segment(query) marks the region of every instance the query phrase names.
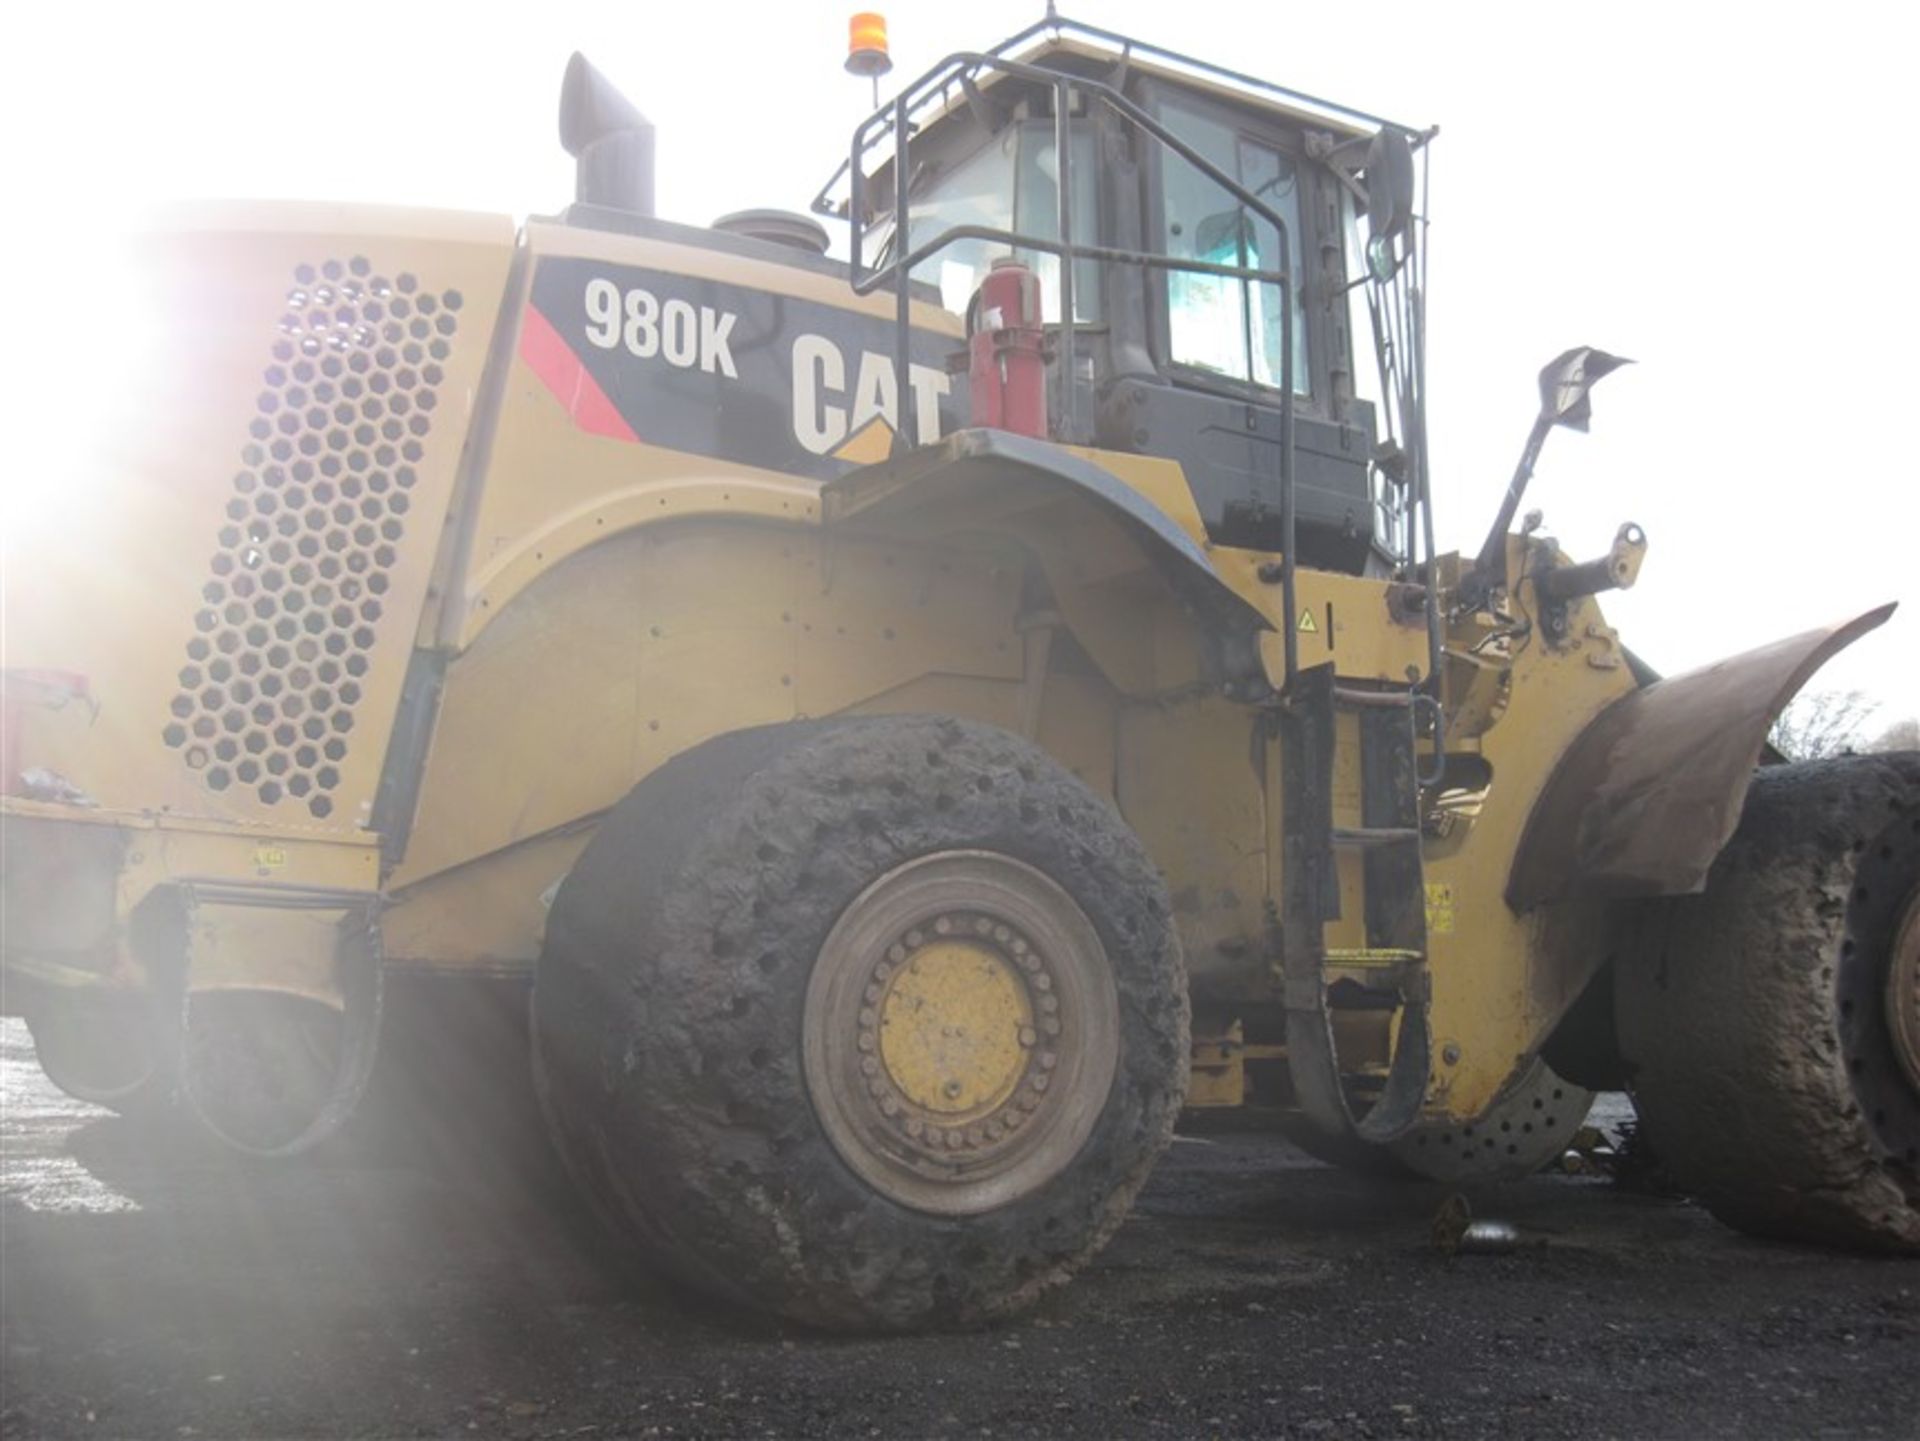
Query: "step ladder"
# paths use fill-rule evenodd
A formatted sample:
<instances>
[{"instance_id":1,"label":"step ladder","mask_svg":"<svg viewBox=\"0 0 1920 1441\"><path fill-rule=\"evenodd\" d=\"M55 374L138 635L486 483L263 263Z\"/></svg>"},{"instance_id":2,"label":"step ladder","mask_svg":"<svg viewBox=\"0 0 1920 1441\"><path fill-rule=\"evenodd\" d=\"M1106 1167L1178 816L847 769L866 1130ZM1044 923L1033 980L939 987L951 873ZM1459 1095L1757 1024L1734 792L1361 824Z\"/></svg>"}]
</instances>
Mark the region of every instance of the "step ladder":
<instances>
[{"instance_id":1,"label":"step ladder","mask_svg":"<svg viewBox=\"0 0 1920 1441\"><path fill-rule=\"evenodd\" d=\"M1299 670L1278 707L1283 815L1279 969L1283 987L1289 1068L1298 1102L1310 1121L1324 1131L1382 1144L1404 1134L1419 1120L1431 1065L1430 984L1418 801L1420 784L1414 741L1415 690L1342 687L1329 664ZM1329 1005L1329 967L1365 974L1367 990L1394 994L1401 1021L1384 1084L1370 1105L1357 1115L1342 1078ZM1335 826L1333 792L1339 715L1343 710L1358 713L1361 811L1359 826ZM1346 850L1362 855L1365 946L1329 951L1324 928L1341 914L1337 855Z\"/></svg>"}]
</instances>

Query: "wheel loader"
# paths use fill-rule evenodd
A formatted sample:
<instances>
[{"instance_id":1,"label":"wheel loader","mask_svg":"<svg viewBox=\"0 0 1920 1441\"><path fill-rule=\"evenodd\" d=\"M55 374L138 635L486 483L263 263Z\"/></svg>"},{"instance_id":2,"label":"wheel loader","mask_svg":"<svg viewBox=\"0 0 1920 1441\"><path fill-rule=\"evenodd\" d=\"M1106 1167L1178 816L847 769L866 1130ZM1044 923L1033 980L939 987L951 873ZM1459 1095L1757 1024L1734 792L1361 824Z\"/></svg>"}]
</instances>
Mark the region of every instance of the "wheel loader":
<instances>
[{"instance_id":1,"label":"wheel loader","mask_svg":"<svg viewBox=\"0 0 1920 1441\"><path fill-rule=\"evenodd\" d=\"M145 238L139 286L165 350L101 424L113 513L36 543L8 579L4 803L5 1000L66 1092L259 1159L305 1153L349 1122L381 1054L449 1044L388 1004L396 990L491 980L529 1006L533 1085L557 1154L619 1246L722 1298L817 1326L872 1330L964 1324L1010 1312L1075 1272L1112 1236L1184 1112L1291 1131L1336 1162L1467 1187L1520 1176L1561 1155L1597 1088L1629 1087L1660 1157L1719 1217L1750 1232L1894 1253L1920 1252L1920 755L1787 764L1767 747L1770 721L1824 660L1887 618L1889 605L1672 678L1655 675L1607 624L1599 598L1636 580L1648 539L1631 523L1589 559L1515 518L1546 439L1589 422L1592 390L1621 360L1578 346L1542 371L1539 419L1479 547L1437 550L1424 411L1426 160L1436 135L1053 16L996 47L945 58L864 119L809 215L753 210L694 227L655 215L650 123L580 56L567 70L560 119L578 194L558 217L532 219L298 203L196 209Z\"/></svg>"}]
</instances>

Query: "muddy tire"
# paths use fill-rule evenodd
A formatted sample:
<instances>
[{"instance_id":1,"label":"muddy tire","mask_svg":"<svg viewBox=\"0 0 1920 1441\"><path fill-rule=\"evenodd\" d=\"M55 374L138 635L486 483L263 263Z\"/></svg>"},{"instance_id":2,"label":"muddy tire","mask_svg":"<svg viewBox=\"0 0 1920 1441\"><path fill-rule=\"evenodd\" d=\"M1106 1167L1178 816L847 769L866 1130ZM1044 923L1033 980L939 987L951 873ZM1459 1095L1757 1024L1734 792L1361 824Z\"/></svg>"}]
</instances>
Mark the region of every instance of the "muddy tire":
<instances>
[{"instance_id":1,"label":"muddy tire","mask_svg":"<svg viewBox=\"0 0 1920 1441\"><path fill-rule=\"evenodd\" d=\"M1162 880L1113 808L1028 742L982 725L927 717L889 717L771 727L714 739L649 776L609 817L556 896L533 999L536 1080L562 1160L618 1237L679 1277L722 1297L818 1326L868 1330L965 1324L1016 1309L1084 1264L1114 1232L1167 1140L1185 1093L1189 1024L1184 979Z\"/></svg>"},{"instance_id":2,"label":"muddy tire","mask_svg":"<svg viewBox=\"0 0 1920 1441\"><path fill-rule=\"evenodd\" d=\"M1618 1031L1646 1135L1679 1184L1729 1224L1755 1234L1871 1249L1920 1253L1920 1074L1901 1048L1897 1006L1920 970L1920 754L1852 758L1763 769L1753 782L1738 831L1713 868L1704 895L1651 902L1637 915L1617 976Z\"/></svg>"}]
</instances>

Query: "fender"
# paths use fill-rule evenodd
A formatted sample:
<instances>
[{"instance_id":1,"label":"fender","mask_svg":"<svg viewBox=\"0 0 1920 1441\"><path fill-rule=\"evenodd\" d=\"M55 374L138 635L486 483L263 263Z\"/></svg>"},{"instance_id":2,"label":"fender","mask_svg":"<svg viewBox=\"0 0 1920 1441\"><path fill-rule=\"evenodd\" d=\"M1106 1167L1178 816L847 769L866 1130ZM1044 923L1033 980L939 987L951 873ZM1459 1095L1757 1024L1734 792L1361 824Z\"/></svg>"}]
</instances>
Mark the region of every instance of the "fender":
<instances>
[{"instance_id":1,"label":"fender","mask_svg":"<svg viewBox=\"0 0 1920 1441\"><path fill-rule=\"evenodd\" d=\"M892 533L922 535L965 530L1019 531L1022 516L1043 506L1074 498L1120 522L1141 556L1192 609L1203 626L1234 641L1251 642L1272 623L1222 578L1200 544L1153 502L1105 468L1057 446L1005 432L977 428L958 431L942 440L826 482L820 493L825 524L855 524Z\"/></svg>"},{"instance_id":2,"label":"fender","mask_svg":"<svg viewBox=\"0 0 1920 1441\"><path fill-rule=\"evenodd\" d=\"M1737 826L1752 774L1774 719L1814 672L1836 653L1889 618L1896 606L1889 603L1841 624L1805 632L1629 693L1601 713L1570 745L1534 806L1509 879L1506 900L1518 912L1566 896L1628 897L1696 893L1704 889L1709 868Z\"/></svg>"}]
</instances>

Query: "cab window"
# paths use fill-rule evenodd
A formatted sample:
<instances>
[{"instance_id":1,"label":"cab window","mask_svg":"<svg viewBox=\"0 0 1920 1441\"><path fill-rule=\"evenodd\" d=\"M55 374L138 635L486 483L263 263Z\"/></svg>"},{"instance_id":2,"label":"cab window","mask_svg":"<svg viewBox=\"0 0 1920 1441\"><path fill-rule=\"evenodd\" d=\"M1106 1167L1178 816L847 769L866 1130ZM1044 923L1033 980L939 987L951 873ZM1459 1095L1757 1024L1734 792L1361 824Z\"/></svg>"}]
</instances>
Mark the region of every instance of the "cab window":
<instances>
[{"instance_id":1,"label":"cab window","mask_svg":"<svg viewBox=\"0 0 1920 1441\"><path fill-rule=\"evenodd\" d=\"M1050 240L1059 239L1058 182L1054 127L1050 120L1011 124L979 151L919 188L909 203L908 248L918 248L953 228L972 224ZM938 287L947 309L962 313L996 257L1009 252L1001 243L962 238L936 252L914 268L913 277ZM1071 135L1071 203L1076 244L1091 241L1097 227L1095 158L1091 135L1082 127ZM1050 253L1015 251L1041 281L1044 320L1051 325L1059 320L1059 259ZM1075 266L1075 320L1079 324L1097 323L1100 313L1098 262L1082 261Z\"/></svg>"},{"instance_id":2,"label":"cab window","mask_svg":"<svg viewBox=\"0 0 1920 1441\"><path fill-rule=\"evenodd\" d=\"M1166 279L1169 355L1172 362L1263 386L1280 386L1283 354L1281 299L1278 286L1174 271ZM1295 393L1310 391L1301 285L1300 187L1297 161L1285 152L1195 108L1171 100L1162 104L1160 117L1169 130L1283 218L1288 238L1286 269L1293 280L1292 355ZM1278 268L1279 238L1272 227L1185 159L1169 152L1162 167L1162 245L1168 256L1253 268Z\"/></svg>"}]
</instances>

